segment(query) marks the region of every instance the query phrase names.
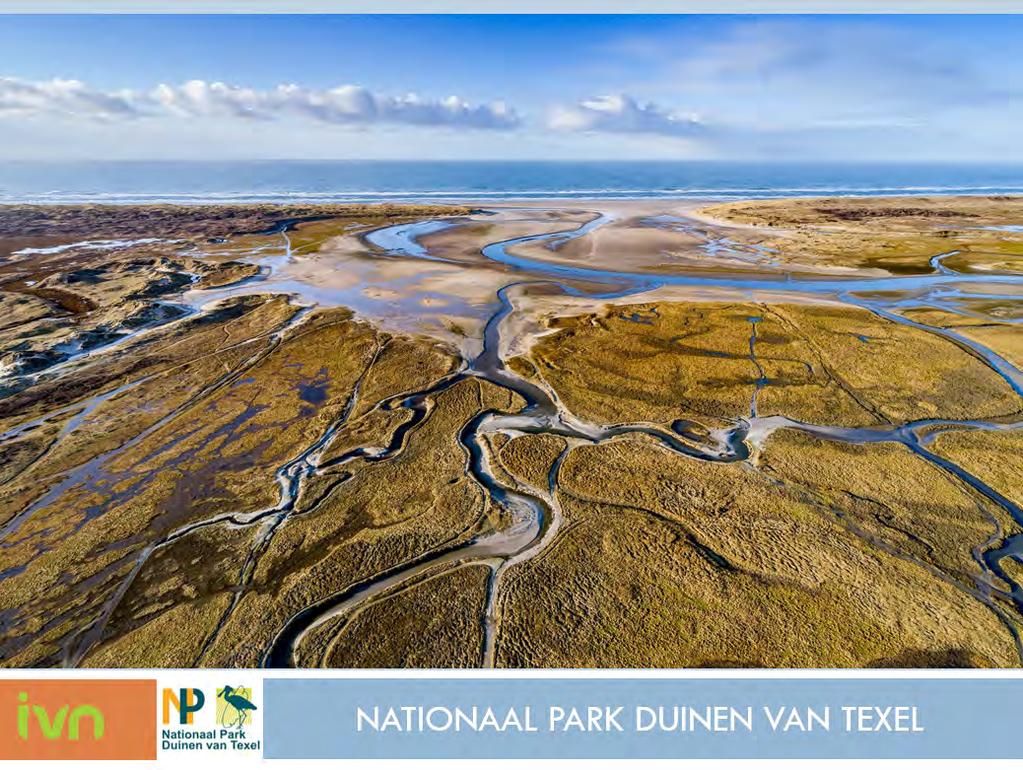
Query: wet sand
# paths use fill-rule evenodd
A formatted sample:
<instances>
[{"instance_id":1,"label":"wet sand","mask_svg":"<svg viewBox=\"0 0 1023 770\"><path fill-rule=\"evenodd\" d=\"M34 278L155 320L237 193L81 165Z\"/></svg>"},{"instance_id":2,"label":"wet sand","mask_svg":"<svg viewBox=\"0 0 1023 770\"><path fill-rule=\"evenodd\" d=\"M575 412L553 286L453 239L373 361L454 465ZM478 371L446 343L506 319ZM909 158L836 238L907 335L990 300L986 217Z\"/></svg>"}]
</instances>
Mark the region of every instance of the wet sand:
<instances>
[{"instance_id":1,"label":"wet sand","mask_svg":"<svg viewBox=\"0 0 1023 770\"><path fill-rule=\"evenodd\" d=\"M941 437L994 433L1009 451L1023 439L1023 376L1016 347L1023 234L1011 229L1023 200L929 202L771 203L769 219L702 201L533 201L425 211L317 211L262 230L208 240L199 212L150 234L162 241L12 255L2 288L30 348L8 339L0 444L9 463L0 592L4 661L34 665L356 665L365 641L388 631L393 655L429 636L433 652L373 664L545 666L558 665L1020 665L1022 513L1005 480ZM174 651L159 645L165 628L185 622L191 635ZM447 603L437 590L458 598L459 616L423 627ZM460 592L455 575L486 575L483 586ZM756 618L760 642L740 635L750 616ZM75 331L48 318L54 311L75 317ZM94 303L61 306L54 290Z\"/></svg>"}]
</instances>

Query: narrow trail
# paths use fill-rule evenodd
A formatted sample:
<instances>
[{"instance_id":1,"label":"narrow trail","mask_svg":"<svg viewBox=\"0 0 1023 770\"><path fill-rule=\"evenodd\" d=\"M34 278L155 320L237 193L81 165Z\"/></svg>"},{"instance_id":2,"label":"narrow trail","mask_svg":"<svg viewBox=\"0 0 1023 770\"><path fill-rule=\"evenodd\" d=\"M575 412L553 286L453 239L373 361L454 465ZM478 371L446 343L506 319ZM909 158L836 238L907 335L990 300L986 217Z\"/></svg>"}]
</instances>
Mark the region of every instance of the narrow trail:
<instances>
[{"instance_id":1,"label":"narrow trail","mask_svg":"<svg viewBox=\"0 0 1023 770\"><path fill-rule=\"evenodd\" d=\"M749 341L749 357L751 361L757 369L758 375L754 382L754 390L751 397L750 412L750 419L758 417L757 408L757 400L761 391L769 382L763 366L757 356L756 350L757 334L757 326L763 319L759 316L752 316L747 319L750 323L751 327L751 331Z\"/></svg>"}]
</instances>

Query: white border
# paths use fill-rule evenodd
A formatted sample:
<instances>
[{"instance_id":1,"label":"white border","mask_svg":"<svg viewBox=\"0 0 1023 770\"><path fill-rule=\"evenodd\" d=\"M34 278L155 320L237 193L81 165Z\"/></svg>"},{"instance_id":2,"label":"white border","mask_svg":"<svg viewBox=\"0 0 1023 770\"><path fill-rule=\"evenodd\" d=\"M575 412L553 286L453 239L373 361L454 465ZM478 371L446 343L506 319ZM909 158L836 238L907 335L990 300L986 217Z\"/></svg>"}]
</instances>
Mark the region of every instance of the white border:
<instances>
[{"instance_id":1,"label":"white border","mask_svg":"<svg viewBox=\"0 0 1023 770\"><path fill-rule=\"evenodd\" d=\"M456 13L474 15L505 14L823 14L921 14L944 13L990 14L1023 13L1023 0L148 0L0 0L0 13L101 13L180 14L203 13L234 14L305 14L328 13L353 14L411 14Z\"/></svg>"},{"instance_id":2,"label":"white border","mask_svg":"<svg viewBox=\"0 0 1023 770\"><path fill-rule=\"evenodd\" d=\"M446 13L486 14L561 13L586 14L727 13L892 14L962 13L975 14L1023 13L1023 0L763 0L482 0L247 0L94 0L0 0L1 13L142 13L146 14L219 13L349 13L399 14ZM451 670L431 669L204 669L202 674L297 679L435 679L781 679L1023 679L1023 669L561 669L499 670L475 669ZM829 768L892 767L934 770L974 766L973 762L950 760L894 760L869 762L853 760L687 760L683 765L694 770L730 768ZM195 669L1 669L0 679L163 679L195 675ZM479 768L479 760L370 761L346 760L344 766L358 770L365 768ZM273 762L237 758L231 765L284 767L316 765L336 767L336 761ZM564 760L553 763L562 768L618 768L625 764L617 760ZM492 759L485 764L493 770L526 766L525 761ZM643 760L643 767L679 768L683 763L678 760ZM1017 760L984 762L988 769L1020 768ZM65 765L51 762L6 763L5 767L48 767ZM122 762L117 767L153 767L152 762ZM183 757L155 764L173 766L188 761Z\"/></svg>"}]
</instances>

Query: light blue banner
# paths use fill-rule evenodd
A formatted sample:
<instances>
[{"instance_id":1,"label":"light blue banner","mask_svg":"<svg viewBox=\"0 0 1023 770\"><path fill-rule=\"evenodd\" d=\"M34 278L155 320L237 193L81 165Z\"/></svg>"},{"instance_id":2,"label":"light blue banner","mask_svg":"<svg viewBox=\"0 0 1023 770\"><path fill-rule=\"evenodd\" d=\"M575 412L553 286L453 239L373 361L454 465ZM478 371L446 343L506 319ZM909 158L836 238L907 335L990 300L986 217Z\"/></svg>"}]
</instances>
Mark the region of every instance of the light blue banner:
<instances>
[{"instance_id":1,"label":"light blue banner","mask_svg":"<svg viewBox=\"0 0 1023 770\"><path fill-rule=\"evenodd\" d=\"M528 679L269 679L265 680L265 757L270 758L704 758L1023 758L1020 725L1023 679Z\"/></svg>"}]
</instances>

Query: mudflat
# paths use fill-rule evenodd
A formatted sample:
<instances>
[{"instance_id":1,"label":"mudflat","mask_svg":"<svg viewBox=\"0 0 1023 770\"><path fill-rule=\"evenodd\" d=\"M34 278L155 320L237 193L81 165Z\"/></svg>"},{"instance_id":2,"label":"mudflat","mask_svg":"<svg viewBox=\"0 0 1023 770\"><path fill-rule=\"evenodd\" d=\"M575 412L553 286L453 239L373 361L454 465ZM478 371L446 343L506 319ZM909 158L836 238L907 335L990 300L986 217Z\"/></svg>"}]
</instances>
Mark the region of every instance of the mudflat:
<instances>
[{"instance_id":1,"label":"mudflat","mask_svg":"<svg viewBox=\"0 0 1023 770\"><path fill-rule=\"evenodd\" d=\"M0 660L6 666L502 666L529 667L763 666L767 667L1020 666L1023 619L1023 333L1023 199L1012 195L747 201L491 201L477 206L419 205L0 207Z\"/></svg>"}]
</instances>

